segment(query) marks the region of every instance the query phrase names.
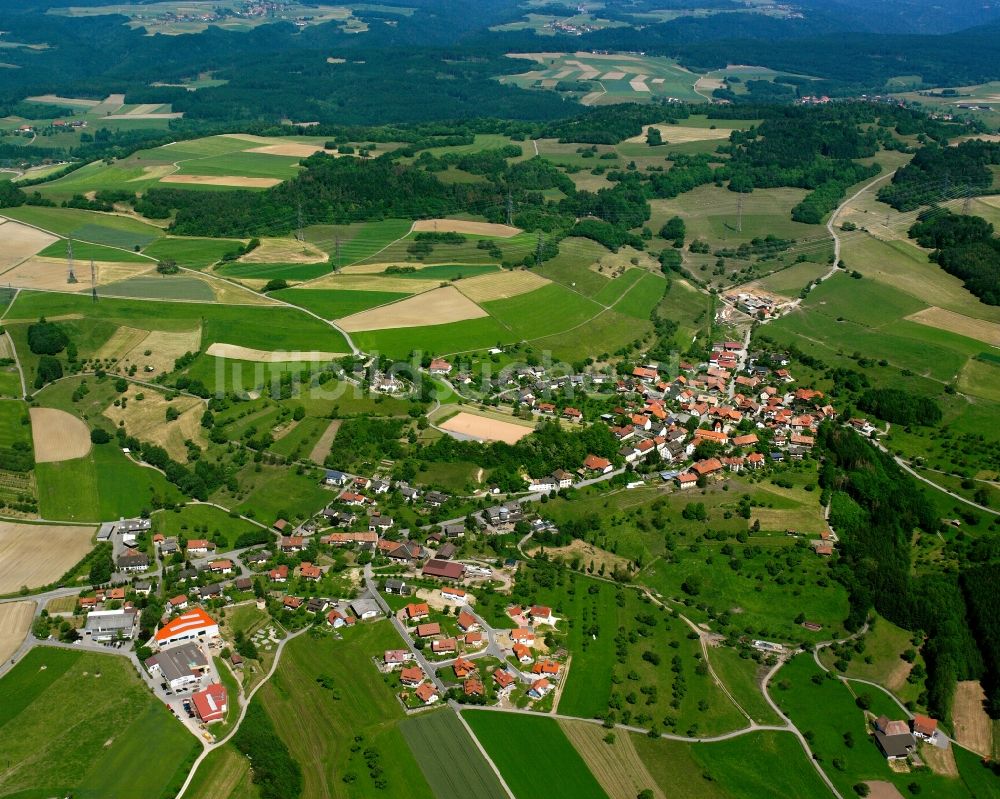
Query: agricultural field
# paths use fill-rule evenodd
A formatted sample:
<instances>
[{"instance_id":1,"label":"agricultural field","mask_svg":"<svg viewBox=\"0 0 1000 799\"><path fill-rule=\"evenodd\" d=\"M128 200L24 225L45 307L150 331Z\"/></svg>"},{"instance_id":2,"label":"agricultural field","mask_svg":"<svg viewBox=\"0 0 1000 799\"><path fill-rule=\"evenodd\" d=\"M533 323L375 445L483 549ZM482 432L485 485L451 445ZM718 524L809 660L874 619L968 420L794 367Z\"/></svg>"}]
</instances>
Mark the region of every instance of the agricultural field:
<instances>
[{"instance_id":1,"label":"agricultural field","mask_svg":"<svg viewBox=\"0 0 1000 799\"><path fill-rule=\"evenodd\" d=\"M693 744L635 736L632 741L647 769L667 796L678 796L687 799L755 799L762 796L821 796L828 792L798 741L791 734L776 732L753 732L727 741L702 744Z\"/></svg>"},{"instance_id":2,"label":"agricultural field","mask_svg":"<svg viewBox=\"0 0 1000 799\"><path fill-rule=\"evenodd\" d=\"M0 595L13 593L24 587L34 589L51 584L68 572L91 551L94 545L95 528L86 526L32 525L0 521Z\"/></svg>"},{"instance_id":3,"label":"agricultural field","mask_svg":"<svg viewBox=\"0 0 1000 799\"><path fill-rule=\"evenodd\" d=\"M523 74L503 76L500 81L525 88L551 90L579 100L584 105L601 105L628 102L646 102L667 98L696 102L704 99L694 88L698 76L681 67L669 58L577 52L573 53L533 53L511 54L512 57L535 63Z\"/></svg>"},{"instance_id":4,"label":"agricultural field","mask_svg":"<svg viewBox=\"0 0 1000 799\"><path fill-rule=\"evenodd\" d=\"M394 292L311 289L284 289L269 294L272 297L312 311L326 319L339 319L374 307L391 303L406 297L407 295Z\"/></svg>"},{"instance_id":5,"label":"agricultural field","mask_svg":"<svg viewBox=\"0 0 1000 799\"><path fill-rule=\"evenodd\" d=\"M35 603L31 601L23 602L8 602L0 604L0 659L6 662L8 658L18 650L30 630L36 609Z\"/></svg>"},{"instance_id":6,"label":"agricultural field","mask_svg":"<svg viewBox=\"0 0 1000 799\"><path fill-rule=\"evenodd\" d=\"M232 549L238 536L242 533L257 530L257 527L243 520L232 518L229 513L213 506L192 503L169 510L158 511L151 516L153 531L162 533L166 536L182 536L186 538L203 538L217 542L218 551L226 551Z\"/></svg>"},{"instance_id":7,"label":"agricultural field","mask_svg":"<svg viewBox=\"0 0 1000 799\"><path fill-rule=\"evenodd\" d=\"M62 237L129 251L146 246L164 235L160 228L132 218L77 209L34 206L23 207L4 209L4 216L42 229Z\"/></svg>"},{"instance_id":8,"label":"agricultural field","mask_svg":"<svg viewBox=\"0 0 1000 799\"><path fill-rule=\"evenodd\" d=\"M504 799L506 793L487 761L476 746L456 713L450 709L409 718L400 724L399 728L437 799L466 799L471 796L487 799Z\"/></svg>"},{"instance_id":9,"label":"agricultural field","mask_svg":"<svg viewBox=\"0 0 1000 799\"><path fill-rule=\"evenodd\" d=\"M194 737L147 691L127 659L116 656L38 647L29 652L14 669L0 681L0 747L12 764L0 776L0 791L6 794L55 795L89 797L112 796L139 799L174 796L200 747ZM148 757L149 740L157 741L155 758ZM78 734L85 727L87 735Z\"/></svg>"},{"instance_id":10,"label":"agricultural field","mask_svg":"<svg viewBox=\"0 0 1000 799\"><path fill-rule=\"evenodd\" d=\"M590 769L610 799L632 799L646 790L652 790L654 799L666 799L666 795L660 789L640 758L634 744L636 735L622 731L613 733L609 736L608 731L601 726L585 722L560 719L559 726Z\"/></svg>"},{"instance_id":11,"label":"agricultural field","mask_svg":"<svg viewBox=\"0 0 1000 799\"><path fill-rule=\"evenodd\" d=\"M480 710L465 710L463 716L515 795L520 799L602 799L607 796L585 763L554 719ZM526 751L547 764L552 771L560 775L559 780L542 780L530 769L524 767L524 755Z\"/></svg>"},{"instance_id":12,"label":"agricultural field","mask_svg":"<svg viewBox=\"0 0 1000 799\"><path fill-rule=\"evenodd\" d=\"M757 723L779 725L783 723L764 698L761 683L767 668L749 657L743 657L738 651L726 646L709 646L708 651L708 659L715 673L734 697L739 706Z\"/></svg>"}]
</instances>

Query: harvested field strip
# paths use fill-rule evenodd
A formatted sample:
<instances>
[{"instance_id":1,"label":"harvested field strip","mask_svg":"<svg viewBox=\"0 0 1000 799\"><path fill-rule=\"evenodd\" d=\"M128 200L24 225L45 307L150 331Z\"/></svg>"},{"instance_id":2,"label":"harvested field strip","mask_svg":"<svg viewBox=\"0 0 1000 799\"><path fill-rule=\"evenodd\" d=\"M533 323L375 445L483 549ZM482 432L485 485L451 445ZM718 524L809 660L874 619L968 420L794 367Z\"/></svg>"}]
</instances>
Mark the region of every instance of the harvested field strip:
<instances>
[{"instance_id":1,"label":"harvested field strip","mask_svg":"<svg viewBox=\"0 0 1000 799\"><path fill-rule=\"evenodd\" d=\"M5 271L47 248L59 240L56 236L29 226L12 221L5 221L0 226L0 271Z\"/></svg>"},{"instance_id":2,"label":"harvested field strip","mask_svg":"<svg viewBox=\"0 0 1000 799\"><path fill-rule=\"evenodd\" d=\"M932 306L903 318L924 325L959 334L988 344L995 347L1000 347L1000 323L977 319L962 315L939 307Z\"/></svg>"},{"instance_id":3,"label":"harvested field strip","mask_svg":"<svg viewBox=\"0 0 1000 799\"><path fill-rule=\"evenodd\" d=\"M505 238L510 238L522 232L519 228L502 224L449 219L429 219L415 221L412 228L413 232L452 232L475 235Z\"/></svg>"},{"instance_id":4,"label":"harvested field strip","mask_svg":"<svg viewBox=\"0 0 1000 799\"><path fill-rule=\"evenodd\" d=\"M376 275L336 274L326 274L309 282L306 288L313 289L338 289L352 291L380 291L410 294L432 290L437 287L434 282Z\"/></svg>"},{"instance_id":5,"label":"harvested field strip","mask_svg":"<svg viewBox=\"0 0 1000 799\"><path fill-rule=\"evenodd\" d=\"M993 743L992 739L993 725L984 708L985 696L982 686L978 681L959 681L956 688L953 703L953 724L955 740L964 747L985 757L991 757Z\"/></svg>"},{"instance_id":6,"label":"harvested field strip","mask_svg":"<svg viewBox=\"0 0 1000 799\"><path fill-rule=\"evenodd\" d=\"M517 799L604 799L607 795L554 719L473 709L462 714L513 792ZM553 774L559 774L559 779L540 779L532 769L525 768L524 751L531 752L535 761L547 763Z\"/></svg>"},{"instance_id":7,"label":"harvested field strip","mask_svg":"<svg viewBox=\"0 0 1000 799\"><path fill-rule=\"evenodd\" d=\"M30 628L35 610L35 603L31 601L0 604L0 662L6 661L20 646Z\"/></svg>"},{"instance_id":8,"label":"harvested field strip","mask_svg":"<svg viewBox=\"0 0 1000 799\"><path fill-rule=\"evenodd\" d=\"M654 128L660 132L663 142L671 144L681 144L698 141L721 140L728 140L734 130L727 128L689 127L681 125L671 125L659 124L644 126L641 134L625 140L629 143L645 143L650 128Z\"/></svg>"},{"instance_id":9,"label":"harvested field strip","mask_svg":"<svg viewBox=\"0 0 1000 799\"><path fill-rule=\"evenodd\" d=\"M91 448L90 432L86 424L75 416L64 411L50 408L30 408L33 443L36 463L58 462L83 457L89 453Z\"/></svg>"},{"instance_id":10,"label":"harvested field strip","mask_svg":"<svg viewBox=\"0 0 1000 799\"><path fill-rule=\"evenodd\" d=\"M279 263L289 264L293 263L314 264L328 262L328 256L324 251L312 244L292 238L264 238L258 247L238 260L242 263L274 264Z\"/></svg>"},{"instance_id":11,"label":"harvested field strip","mask_svg":"<svg viewBox=\"0 0 1000 799\"><path fill-rule=\"evenodd\" d=\"M505 299L528 293L550 284L547 279L527 270L505 271L483 275L466 279L458 283L457 288L467 297L474 302L479 303L495 300Z\"/></svg>"},{"instance_id":12,"label":"harvested field strip","mask_svg":"<svg viewBox=\"0 0 1000 799\"><path fill-rule=\"evenodd\" d=\"M120 326L95 354L95 358L102 360L118 360L144 341L151 331L124 326Z\"/></svg>"},{"instance_id":13,"label":"harvested field strip","mask_svg":"<svg viewBox=\"0 0 1000 799\"><path fill-rule=\"evenodd\" d=\"M356 314L340 319L339 326L348 332L415 327L423 327L431 323L437 325L483 317L487 315L485 311L453 287L449 286L430 291L389 305Z\"/></svg>"},{"instance_id":14,"label":"harvested field strip","mask_svg":"<svg viewBox=\"0 0 1000 799\"><path fill-rule=\"evenodd\" d=\"M326 458L329 454L334 440L343 420L332 420L329 425L319 439L313 448L310 454L309 459L318 464L324 464Z\"/></svg>"},{"instance_id":15,"label":"harvested field strip","mask_svg":"<svg viewBox=\"0 0 1000 799\"><path fill-rule=\"evenodd\" d=\"M0 521L0 594L12 593L24 586L35 588L46 585L58 579L76 564L91 550L95 528L84 526L32 525Z\"/></svg>"},{"instance_id":16,"label":"harvested field strip","mask_svg":"<svg viewBox=\"0 0 1000 799\"><path fill-rule=\"evenodd\" d=\"M605 743L604 738L607 733L601 726L581 721L577 722L559 720L559 726L590 768L610 799L634 799L642 790L650 789L656 799L666 799L641 760L633 744L632 735L624 732L617 733L613 744Z\"/></svg>"},{"instance_id":17,"label":"harvested field strip","mask_svg":"<svg viewBox=\"0 0 1000 799\"><path fill-rule=\"evenodd\" d=\"M310 310L326 319L336 319L382 305L404 299L408 294L393 292L365 291L341 291L306 288L292 288L273 292L270 296Z\"/></svg>"},{"instance_id":18,"label":"harvested field strip","mask_svg":"<svg viewBox=\"0 0 1000 799\"><path fill-rule=\"evenodd\" d=\"M311 362L322 362L332 360L346 354L321 351L302 351L298 350L282 351L268 351L217 342L208 347L206 354L212 356L246 361L266 363Z\"/></svg>"},{"instance_id":19,"label":"harvested field strip","mask_svg":"<svg viewBox=\"0 0 1000 799\"><path fill-rule=\"evenodd\" d=\"M278 178L256 178L236 176L175 175L162 176L160 183L188 185L197 185L248 188L269 188L283 182Z\"/></svg>"},{"instance_id":20,"label":"harvested field strip","mask_svg":"<svg viewBox=\"0 0 1000 799\"><path fill-rule=\"evenodd\" d=\"M508 795L488 762L477 747L455 713L449 709L406 719L399 727L437 799L507 799Z\"/></svg>"}]
</instances>

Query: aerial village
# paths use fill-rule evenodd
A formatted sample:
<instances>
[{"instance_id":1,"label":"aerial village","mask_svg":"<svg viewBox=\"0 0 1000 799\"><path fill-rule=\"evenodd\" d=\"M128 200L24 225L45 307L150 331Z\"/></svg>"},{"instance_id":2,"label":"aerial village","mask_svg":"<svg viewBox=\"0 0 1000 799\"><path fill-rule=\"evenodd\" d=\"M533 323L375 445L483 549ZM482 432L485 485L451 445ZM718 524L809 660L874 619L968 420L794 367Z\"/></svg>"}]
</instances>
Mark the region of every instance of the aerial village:
<instances>
[{"instance_id":1,"label":"aerial village","mask_svg":"<svg viewBox=\"0 0 1000 799\"><path fill-rule=\"evenodd\" d=\"M337 637L352 626L389 618L400 640L371 662L371 671L385 679L408 714L445 702L552 712L571 662L563 642L570 621L545 605L507 603L503 627L492 625L475 609L479 592L508 593L518 577L518 560L459 556L466 540L554 530L554 522L545 517L543 497L617 478L626 489L651 484L666 492L688 492L738 473L761 474L810 455L820 423L838 414L821 392L798 387L782 353L749 352L742 341L720 341L705 364L678 363L673 376L656 364L633 364L623 373L550 378L540 366L509 369L487 383L494 398L519 406L520 412L573 425L605 424L621 447L612 457L591 454L548 475L524 475L526 489L516 495L485 489L474 512L442 519L468 500L378 474L363 475L327 468L321 480L331 499L321 514L296 525L278 518L262 533L271 543L220 552L214 540L152 533L149 519L120 520L103 525L97 537L113 544L115 571L107 587L85 592L77 598L78 642L85 646L135 647L137 669L152 691L196 734L210 741L226 729L234 684L254 681L245 669L261 669L289 631L312 629ZM888 760L911 757L917 736L933 742L936 721L918 715L912 722L872 717L872 738ZM275 620L245 637L220 620L244 607L267 610ZM615 407L591 419L571 403L584 384L610 397ZM143 600L156 590L167 599L151 639L139 639ZM436 520L417 529L402 527L385 507L391 497ZM436 358L425 369L460 386L471 382L449 362ZM831 556L838 539L829 528L809 543L817 557ZM866 419L845 420L865 436L878 433ZM753 640L754 648L771 654L784 652L780 645ZM148 536L156 557L146 555Z\"/></svg>"}]
</instances>

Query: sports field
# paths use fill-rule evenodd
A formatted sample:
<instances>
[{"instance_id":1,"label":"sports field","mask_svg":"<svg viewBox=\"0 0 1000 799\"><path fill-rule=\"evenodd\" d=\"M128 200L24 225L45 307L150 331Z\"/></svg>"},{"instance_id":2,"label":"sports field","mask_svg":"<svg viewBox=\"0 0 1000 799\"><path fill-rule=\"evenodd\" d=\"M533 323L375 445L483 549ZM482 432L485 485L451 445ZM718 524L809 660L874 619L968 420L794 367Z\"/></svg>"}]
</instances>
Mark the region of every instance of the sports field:
<instances>
[{"instance_id":1,"label":"sports field","mask_svg":"<svg viewBox=\"0 0 1000 799\"><path fill-rule=\"evenodd\" d=\"M8 767L0 773L0 794L43 797L72 795L84 799L115 796L124 799L157 799L174 795L186 774L186 768L200 748L195 738L147 690L126 658L37 646L0 683L0 747ZM156 741L155 757L150 757L150 741Z\"/></svg>"},{"instance_id":2,"label":"sports field","mask_svg":"<svg viewBox=\"0 0 1000 799\"><path fill-rule=\"evenodd\" d=\"M463 716L518 799L604 799L607 795L554 719L517 714L479 710L465 710ZM533 760L545 763L551 774L559 774L559 779L541 779L539 773L525 765L525 752L530 752Z\"/></svg>"},{"instance_id":3,"label":"sports field","mask_svg":"<svg viewBox=\"0 0 1000 799\"><path fill-rule=\"evenodd\" d=\"M534 425L522 424L488 417L468 412L461 412L439 424L440 428L456 434L460 438L469 438L480 441L501 441L509 444L513 444L532 433L534 429Z\"/></svg>"},{"instance_id":4,"label":"sports field","mask_svg":"<svg viewBox=\"0 0 1000 799\"><path fill-rule=\"evenodd\" d=\"M471 797L486 799L506 799L507 795L491 767L475 744L456 713L450 709L409 718L400 724L400 730L437 799L467 799Z\"/></svg>"}]
</instances>

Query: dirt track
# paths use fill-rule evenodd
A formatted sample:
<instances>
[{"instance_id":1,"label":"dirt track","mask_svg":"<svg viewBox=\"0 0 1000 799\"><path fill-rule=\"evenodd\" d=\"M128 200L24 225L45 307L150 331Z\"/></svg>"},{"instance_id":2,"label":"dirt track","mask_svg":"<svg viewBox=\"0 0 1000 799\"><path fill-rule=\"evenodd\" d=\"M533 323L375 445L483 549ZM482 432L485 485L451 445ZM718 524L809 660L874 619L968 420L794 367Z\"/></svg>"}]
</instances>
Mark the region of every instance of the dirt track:
<instances>
[{"instance_id":1,"label":"dirt track","mask_svg":"<svg viewBox=\"0 0 1000 799\"><path fill-rule=\"evenodd\" d=\"M87 456L91 449L90 431L85 423L73 415L61 410L48 408L30 408L32 434L36 463L58 462Z\"/></svg>"},{"instance_id":2,"label":"dirt track","mask_svg":"<svg viewBox=\"0 0 1000 799\"><path fill-rule=\"evenodd\" d=\"M314 446L310 454L309 459L315 463L322 465L329 453L342 421L340 419L331 421L329 425Z\"/></svg>"}]
</instances>

